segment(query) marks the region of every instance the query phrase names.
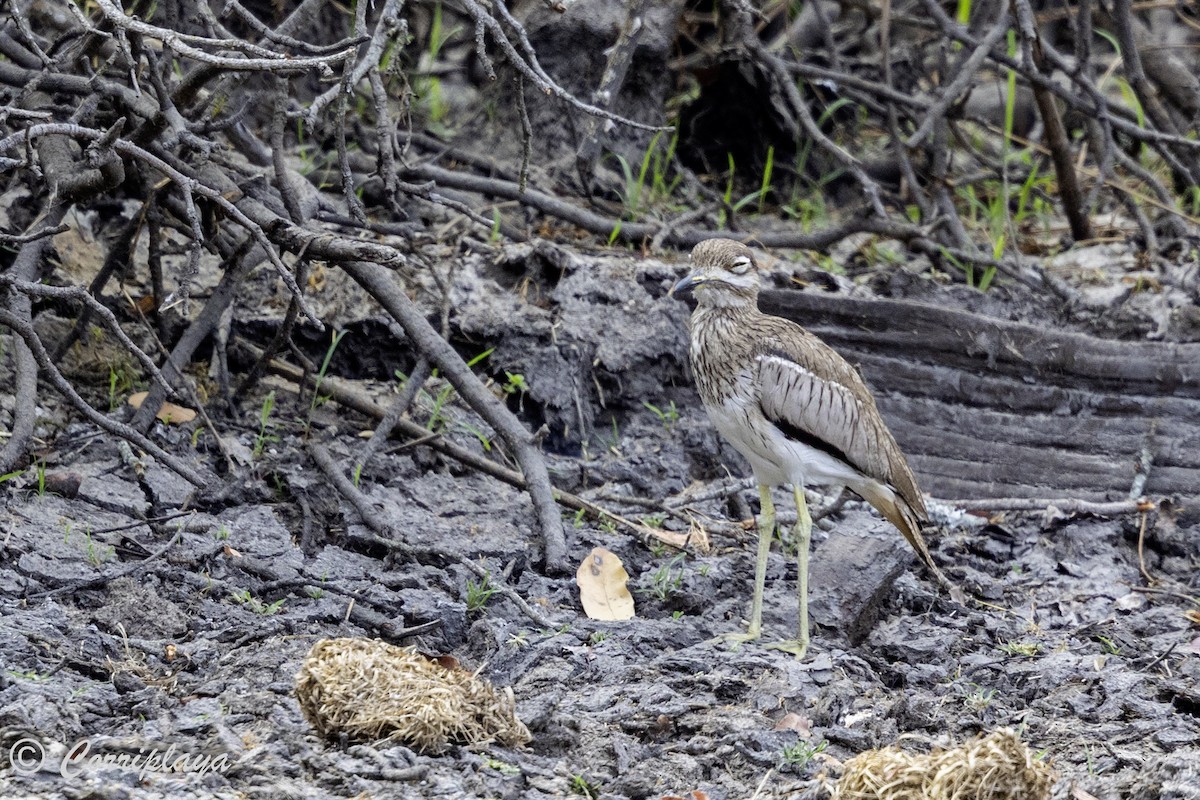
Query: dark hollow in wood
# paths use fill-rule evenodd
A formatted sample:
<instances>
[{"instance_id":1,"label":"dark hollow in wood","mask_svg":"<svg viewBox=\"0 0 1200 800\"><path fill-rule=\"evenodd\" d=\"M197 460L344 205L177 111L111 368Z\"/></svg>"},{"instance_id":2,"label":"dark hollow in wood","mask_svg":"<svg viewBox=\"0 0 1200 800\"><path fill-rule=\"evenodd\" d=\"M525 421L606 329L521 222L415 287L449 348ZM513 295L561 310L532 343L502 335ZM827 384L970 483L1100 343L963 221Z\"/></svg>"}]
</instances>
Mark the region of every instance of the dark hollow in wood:
<instances>
[{"instance_id":1,"label":"dark hollow in wood","mask_svg":"<svg viewBox=\"0 0 1200 800\"><path fill-rule=\"evenodd\" d=\"M1007 321L926 304L878 299L866 300L788 290L768 290L759 297L761 310L800 322L861 367L890 426L927 493L948 498L1071 496L1094 501L1127 497L1144 450L1148 448L1153 461L1143 493L1151 496L1200 497L1200 344L1114 341L1076 332Z\"/></svg>"}]
</instances>

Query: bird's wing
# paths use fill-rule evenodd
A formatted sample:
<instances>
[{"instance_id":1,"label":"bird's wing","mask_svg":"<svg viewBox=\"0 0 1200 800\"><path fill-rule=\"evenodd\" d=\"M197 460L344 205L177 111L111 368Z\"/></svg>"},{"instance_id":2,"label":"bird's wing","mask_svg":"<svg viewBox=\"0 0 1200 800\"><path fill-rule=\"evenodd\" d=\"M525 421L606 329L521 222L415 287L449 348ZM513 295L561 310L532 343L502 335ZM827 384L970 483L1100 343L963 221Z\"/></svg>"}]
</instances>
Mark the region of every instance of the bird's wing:
<instances>
[{"instance_id":1,"label":"bird's wing","mask_svg":"<svg viewBox=\"0 0 1200 800\"><path fill-rule=\"evenodd\" d=\"M761 408L765 417L787 435L837 458L867 477L892 487L922 513L925 507L903 455L876 407L873 396L855 369L823 342L797 326L766 340L757 357Z\"/></svg>"},{"instance_id":2,"label":"bird's wing","mask_svg":"<svg viewBox=\"0 0 1200 800\"><path fill-rule=\"evenodd\" d=\"M782 351L768 350L758 356L760 403L764 416L791 438L831 455L864 475L880 480L885 466L877 456L880 443L877 430L869 423L874 408L866 409L862 400L846 386L822 376L810 368L795 361Z\"/></svg>"},{"instance_id":3,"label":"bird's wing","mask_svg":"<svg viewBox=\"0 0 1200 800\"><path fill-rule=\"evenodd\" d=\"M870 479L851 489L859 493L897 527L946 589L954 588L934 562L919 527L926 514L924 501L904 456L878 410L873 396L855 369L831 348L798 326L779 319L776 330L764 340L757 354L760 407L765 417L789 437L831 455Z\"/></svg>"}]
</instances>

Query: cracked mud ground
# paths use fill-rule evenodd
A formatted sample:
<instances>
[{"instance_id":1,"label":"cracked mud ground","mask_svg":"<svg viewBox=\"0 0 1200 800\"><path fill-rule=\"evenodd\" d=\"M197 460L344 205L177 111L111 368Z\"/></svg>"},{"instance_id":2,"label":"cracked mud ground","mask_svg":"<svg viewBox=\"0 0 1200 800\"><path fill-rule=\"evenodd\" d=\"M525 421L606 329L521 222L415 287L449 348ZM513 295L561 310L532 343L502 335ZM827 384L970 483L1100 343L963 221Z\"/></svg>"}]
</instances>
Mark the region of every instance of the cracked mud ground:
<instances>
[{"instance_id":1,"label":"cracked mud ground","mask_svg":"<svg viewBox=\"0 0 1200 800\"><path fill-rule=\"evenodd\" d=\"M1009 515L986 526L946 529L930 536L936 560L977 599L963 605L936 591L895 530L853 501L818 525L812 561L815 643L806 661L750 644L733 650L710 639L738 628L749 606L754 534L724 523L753 511L754 492L689 505L693 518L711 528L712 552L684 555L567 513L572 564L599 544L617 553L630 573L638 616L623 623L586 619L570 575L541 575L537 535L524 494L417 446L396 443L370 464L359 482L375 510L420 557L407 558L375 537L304 457L304 426L339 459L355 452L374 423L332 403L315 406L278 380L242 401L229 443L249 456L235 489L218 504L190 506L186 484L150 460L137 465L112 441L64 421L46 433L44 488L34 472L8 482L0 515L0 726L5 750L24 737L46 749L47 767L28 775L0 769L0 795L7 797L282 797L529 798L578 796L650 798L699 790L714 798L821 796L851 755L899 741L918 750L1009 725L1061 774L1055 797L1200 798L1200 631L1196 623L1197 527L1162 510L1119 518ZM712 431L684 374L686 308L662 297L672 266L623 258L601 259L546 280L547 263L522 251L512 264L537 266L530 282L513 265L461 270L450 285L456 341L468 358L493 347L484 367L501 385L519 373L526 384L511 400L534 426L545 421L555 482L628 516L682 531L680 522L634 506L629 498L663 500L698 482L718 485L745 468ZM452 747L438 754L317 739L292 696L295 674L310 645L322 637L382 635L420 626L424 632L395 640L455 657L499 686L510 686L534 739L526 749ZM229 767L199 777L101 767L64 780L55 761L81 739L95 752L132 753L152 745L227 758ZM396 386L379 378L412 364L372 342L373 311L359 307L333 365L383 400ZM791 635L796 610L794 558L776 548L769 563L765 625L767 639ZM455 557L468 557L520 595L556 626L540 628L499 592L480 609L468 609L469 572ZM494 445L474 417L450 401L441 424L451 438L482 453ZM155 435L174 452L197 457L212 447L188 427L162 426ZM268 388L277 393L263 441L259 414ZM440 388L429 385L422 423ZM243 330L258 323L243 311Z\"/></svg>"}]
</instances>

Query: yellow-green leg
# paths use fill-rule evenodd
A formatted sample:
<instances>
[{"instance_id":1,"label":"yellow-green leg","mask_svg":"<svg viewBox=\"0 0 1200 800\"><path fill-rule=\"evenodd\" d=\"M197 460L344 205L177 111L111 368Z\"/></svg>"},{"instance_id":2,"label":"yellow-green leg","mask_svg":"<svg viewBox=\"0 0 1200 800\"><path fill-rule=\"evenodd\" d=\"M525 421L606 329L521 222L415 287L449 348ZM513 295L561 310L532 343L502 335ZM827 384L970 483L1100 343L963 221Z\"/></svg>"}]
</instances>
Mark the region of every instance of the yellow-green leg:
<instances>
[{"instance_id":1,"label":"yellow-green leg","mask_svg":"<svg viewBox=\"0 0 1200 800\"><path fill-rule=\"evenodd\" d=\"M807 506L802 486L794 486L793 491L797 512L797 520L792 532L797 550L798 574L798 596L799 602L798 619L798 636L797 640L774 643L765 646L775 649L779 649L794 653L799 660L805 656L810 638L808 608L808 563L811 534L811 519Z\"/></svg>"},{"instance_id":2,"label":"yellow-green leg","mask_svg":"<svg viewBox=\"0 0 1200 800\"><path fill-rule=\"evenodd\" d=\"M767 563L775 526L775 511L768 486L759 485L761 510L758 529L759 537L755 574L755 581L750 622L748 632L749 639L757 639L761 634L763 600Z\"/></svg>"},{"instance_id":3,"label":"yellow-green leg","mask_svg":"<svg viewBox=\"0 0 1200 800\"><path fill-rule=\"evenodd\" d=\"M768 486L759 485L759 489L761 508L758 523L759 542L758 542L754 590L749 627L746 633L737 632L721 635L721 639L737 643L756 640L761 636L763 600L767 563L775 526L775 511Z\"/></svg>"}]
</instances>

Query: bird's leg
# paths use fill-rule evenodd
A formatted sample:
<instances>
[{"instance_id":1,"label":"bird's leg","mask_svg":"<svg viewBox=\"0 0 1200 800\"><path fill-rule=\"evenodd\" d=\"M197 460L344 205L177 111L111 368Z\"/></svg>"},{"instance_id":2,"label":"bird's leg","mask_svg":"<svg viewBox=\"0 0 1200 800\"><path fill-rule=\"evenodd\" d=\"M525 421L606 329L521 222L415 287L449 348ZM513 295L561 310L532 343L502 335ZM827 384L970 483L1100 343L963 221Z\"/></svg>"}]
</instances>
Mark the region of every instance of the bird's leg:
<instances>
[{"instance_id":1,"label":"bird's leg","mask_svg":"<svg viewBox=\"0 0 1200 800\"><path fill-rule=\"evenodd\" d=\"M797 519L793 532L797 550L798 573L799 623L798 639L770 644L766 646L794 653L801 660L806 654L810 638L808 610L808 563L811 534L811 519L806 502L803 487L797 484L793 489L797 512Z\"/></svg>"},{"instance_id":2,"label":"bird's leg","mask_svg":"<svg viewBox=\"0 0 1200 800\"><path fill-rule=\"evenodd\" d=\"M761 636L763 599L767 563L775 526L775 511L768 486L759 485L761 508L758 523L759 536L755 574L754 592L749 627L746 633L731 633L720 636L722 640L738 643L756 640Z\"/></svg>"},{"instance_id":3,"label":"bird's leg","mask_svg":"<svg viewBox=\"0 0 1200 800\"><path fill-rule=\"evenodd\" d=\"M767 562L775 525L775 511L769 486L759 485L760 503L759 538L756 563L754 593L748 634L751 639L756 639L761 634L762 612Z\"/></svg>"}]
</instances>

